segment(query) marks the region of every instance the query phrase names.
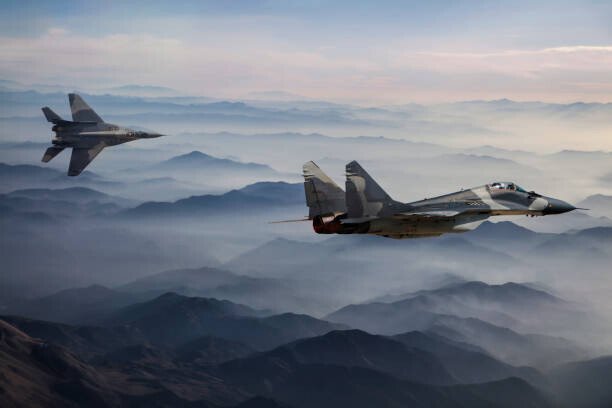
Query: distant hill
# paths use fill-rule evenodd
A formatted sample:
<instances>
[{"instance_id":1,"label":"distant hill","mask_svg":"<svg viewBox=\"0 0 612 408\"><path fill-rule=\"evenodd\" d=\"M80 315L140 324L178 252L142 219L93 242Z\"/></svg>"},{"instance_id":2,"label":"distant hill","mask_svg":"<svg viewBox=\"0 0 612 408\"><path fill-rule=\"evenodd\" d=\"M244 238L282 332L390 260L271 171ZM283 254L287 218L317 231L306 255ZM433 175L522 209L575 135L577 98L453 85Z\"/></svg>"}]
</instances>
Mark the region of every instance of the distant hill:
<instances>
[{"instance_id":1,"label":"distant hill","mask_svg":"<svg viewBox=\"0 0 612 408\"><path fill-rule=\"evenodd\" d=\"M64 189L27 189L17 190L4 194L0 194L0 205L9 208L18 214L31 213L41 213L53 217L65 218L84 217L94 217L112 215L123 209L135 205L133 201L110 195L85 187L73 187Z\"/></svg>"},{"instance_id":2,"label":"distant hill","mask_svg":"<svg viewBox=\"0 0 612 408\"><path fill-rule=\"evenodd\" d=\"M607 407L612 406L612 391L609 380L612 375L612 356L605 356L594 359L585 361L568 363L556 367L549 372L549 377L552 384L552 389L556 396L556 398L559 402L568 406L583 407Z\"/></svg>"},{"instance_id":3,"label":"distant hill","mask_svg":"<svg viewBox=\"0 0 612 408\"><path fill-rule=\"evenodd\" d=\"M587 358L588 354L578 345L564 338L538 334L522 334L507 328L494 325L476 318L459 318L452 316L439 316L428 330L434 333L455 341L473 344L484 349L490 354L500 360L516 366L529 366L544 370L560 363Z\"/></svg>"},{"instance_id":4,"label":"distant hill","mask_svg":"<svg viewBox=\"0 0 612 408\"><path fill-rule=\"evenodd\" d=\"M57 189L44 188L24 189L16 190L7 194L11 197L22 197L39 200L59 201L83 204L94 202L101 203L111 203L126 207L133 205L134 201L128 200L121 197L114 196L86 187L69 187L71 188Z\"/></svg>"},{"instance_id":5,"label":"distant hill","mask_svg":"<svg viewBox=\"0 0 612 408\"><path fill-rule=\"evenodd\" d=\"M24 316L31 318L66 323L90 323L98 321L113 311L133 303L150 298L145 294L135 294L124 291L118 291L99 285L92 285L87 287L67 289L54 294L38 298L18 301L8 306L8 313Z\"/></svg>"},{"instance_id":6,"label":"distant hill","mask_svg":"<svg viewBox=\"0 0 612 408\"><path fill-rule=\"evenodd\" d=\"M80 361L64 348L49 344L39 339L34 339L5 321L0 320L0 365L5 368L0 379L0 406L75 406L79 405L96 406L120 405L120 400L103 378L94 368Z\"/></svg>"},{"instance_id":7,"label":"distant hill","mask_svg":"<svg viewBox=\"0 0 612 408\"><path fill-rule=\"evenodd\" d=\"M245 357L256 352L252 348L242 343L219 338L210 336L205 336L183 344L176 349L177 359L180 361L204 365L217 364L236 359Z\"/></svg>"},{"instance_id":8,"label":"distant hill","mask_svg":"<svg viewBox=\"0 0 612 408\"><path fill-rule=\"evenodd\" d=\"M489 285L483 282L473 281L459 283L432 290L425 290L394 297L401 299L390 303L379 302L347 306L327 316L332 320L345 322L354 327L358 327L375 332L391 334L408 330L404 325L410 325L417 329L426 327L436 316L451 314L464 317L475 317L507 326L512 326L521 323L515 319L531 312L535 309L554 308L562 305L563 301L548 294L517 283L508 283L501 285ZM372 318L378 316L386 315L386 319ZM419 321L425 326L417 326ZM411 321L411 315L415 320Z\"/></svg>"},{"instance_id":9,"label":"distant hill","mask_svg":"<svg viewBox=\"0 0 612 408\"><path fill-rule=\"evenodd\" d=\"M316 335L347 326L322 321L305 315L291 314L258 318L258 312L246 306L210 298L187 297L168 293L146 302L131 305L114 313L104 324L109 327L124 326L138 329L153 344L169 346L176 346L204 336L214 336L240 342L259 350L270 348L308 335Z\"/></svg>"},{"instance_id":10,"label":"distant hill","mask_svg":"<svg viewBox=\"0 0 612 408\"><path fill-rule=\"evenodd\" d=\"M300 364L326 364L350 367L363 367L373 369L390 374L397 378L429 384L448 384L455 383L456 379L452 377L434 355L421 349L410 348L396 340L381 336L369 334L359 330L348 330L344 331L333 331L322 336L307 338L290 343L267 353L270 357L281 356L287 353Z\"/></svg>"},{"instance_id":11,"label":"distant hill","mask_svg":"<svg viewBox=\"0 0 612 408\"><path fill-rule=\"evenodd\" d=\"M276 173L272 168L264 164L252 163L245 163L232 160L219 158L211 156L199 151L192 151L192 152L171 158L151 167L156 170L163 170L164 172L183 171L219 171L227 173L240 172L252 172L253 176L257 175L259 176L272 175Z\"/></svg>"},{"instance_id":12,"label":"distant hill","mask_svg":"<svg viewBox=\"0 0 612 408\"><path fill-rule=\"evenodd\" d=\"M466 343L451 340L431 332L412 331L391 337L411 348L421 349L432 353L459 383L478 383L503 379L510 377L517 377L522 378L534 384L542 383L543 377L539 372L529 367L516 367L503 362L493 357L482 348Z\"/></svg>"},{"instance_id":13,"label":"distant hill","mask_svg":"<svg viewBox=\"0 0 612 408\"><path fill-rule=\"evenodd\" d=\"M79 177L68 177L64 171L60 171L49 167L21 164L13 165L0 163L0 193L7 193L19 189L42 188L48 188L51 186L55 188L64 188L77 186L98 187L96 186L113 187L118 187L120 183L109 181L102 178L94 173L87 171L83 172Z\"/></svg>"},{"instance_id":14,"label":"distant hill","mask_svg":"<svg viewBox=\"0 0 612 408\"><path fill-rule=\"evenodd\" d=\"M592 195L581 201L575 206L589 209L588 213L594 215L604 216L612 219L612 196L600 194L595 194L597 195Z\"/></svg>"},{"instance_id":15,"label":"distant hill","mask_svg":"<svg viewBox=\"0 0 612 408\"><path fill-rule=\"evenodd\" d=\"M94 357L107 353L115 349L145 343L148 340L135 330L128 327L116 327L108 328L90 325L71 325L60 323L15 316L1 316L5 321L34 337L41 339L66 348L84 360L89 360Z\"/></svg>"},{"instance_id":16,"label":"distant hill","mask_svg":"<svg viewBox=\"0 0 612 408\"><path fill-rule=\"evenodd\" d=\"M129 85L120 86L107 89L110 93L118 95L135 96L153 97L158 96L175 96L180 95L180 92L174 89L160 86L127 84Z\"/></svg>"},{"instance_id":17,"label":"distant hill","mask_svg":"<svg viewBox=\"0 0 612 408\"><path fill-rule=\"evenodd\" d=\"M207 267L193 269L184 269L167 271L143 277L121 286L117 289L130 292L169 292L177 290L183 290L188 293L203 293L222 286L239 284L254 279L244 276L240 276L224 270Z\"/></svg>"},{"instance_id":18,"label":"distant hill","mask_svg":"<svg viewBox=\"0 0 612 408\"><path fill-rule=\"evenodd\" d=\"M547 293L519 284L490 285L480 282L467 282L428 291L422 291L409 295L403 300L390 303L367 303L347 306L327 316L327 320L341 323L375 333L394 334L412 330L431 330L440 335L458 341L478 345L504 361L517 365L547 366L555 359L569 359L584 356L583 352L574 344L564 339L535 335L522 335L506 327L545 327L551 323L546 323L547 319L559 320L574 312L561 300ZM533 321L534 310L538 311L538 319Z\"/></svg>"},{"instance_id":19,"label":"distant hill","mask_svg":"<svg viewBox=\"0 0 612 408\"><path fill-rule=\"evenodd\" d=\"M336 407L340 406L363 407L386 407L409 406L413 407L450 406L519 406L524 403L545 407L550 405L540 392L522 380L510 379L494 383L442 387L422 383L423 380L441 379L445 375L426 352L406 349L401 343L357 331L333 332L321 337L301 341L258 355L223 363L213 371L216 375L253 393L268 396L296 407ZM404 381L371 367L409 376L410 370L419 368L431 374L415 382ZM326 363L316 363L324 358Z\"/></svg>"},{"instance_id":20,"label":"distant hill","mask_svg":"<svg viewBox=\"0 0 612 408\"><path fill-rule=\"evenodd\" d=\"M612 239L612 226L599 226L576 231L572 231L567 233L554 235L549 239L534 247L530 251L532 256L537 256L538 253L546 253L552 260L563 259L568 264L575 262L583 263L583 260L588 259L591 264L607 265L612 261L612 248L609 244Z\"/></svg>"},{"instance_id":21,"label":"distant hill","mask_svg":"<svg viewBox=\"0 0 612 408\"><path fill-rule=\"evenodd\" d=\"M291 184L283 182L260 182L238 190L234 190L221 195L210 195L194 196L173 202L148 202L123 212L121 216L130 217L186 217L207 214L215 214L227 212L238 212L238 214L246 214L283 207L290 205L298 205L303 204L303 184Z\"/></svg>"},{"instance_id":22,"label":"distant hill","mask_svg":"<svg viewBox=\"0 0 612 408\"><path fill-rule=\"evenodd\" d=\"M203 373L188 368L178 369L168 357L171 353L143 344L139 344L116 349L103 358L95 357L92 362L85 363L71 352L71 346L64 347L49 339L54 334L51 330L39 339L31 337L5 321L0 320L0 366L13 368L0 375L0 405L9 407L42 406L70 407L83 406L99 407L118 406L194 407L209 408L218 406L213 402L220 399L233 405L249 398L243 392ZM83 333L89 341L104 340L99 333ZM58 327L50 323L49 328ZM73 328L74 332L81 330Z\"/></svg>"},{"instance_id":23,"label":"distant hill","mask_svg":"<svg viewBox=\"0 0 612 408\"><path fill-rule=\"evenodd\" d=\"M204 267L203 268L174 270L163 272L142 278L116 288L119 290L141 295L156 294L168 292L175 292L182 295L191 296L212 297L250 305L256 308L281 312L287 310L303 311L303 306L309 303L308 298L312 294L307 288L303 288L288 280L264 278L257 278L235 274L226 270Z\"/></svg>"}]
</instances>

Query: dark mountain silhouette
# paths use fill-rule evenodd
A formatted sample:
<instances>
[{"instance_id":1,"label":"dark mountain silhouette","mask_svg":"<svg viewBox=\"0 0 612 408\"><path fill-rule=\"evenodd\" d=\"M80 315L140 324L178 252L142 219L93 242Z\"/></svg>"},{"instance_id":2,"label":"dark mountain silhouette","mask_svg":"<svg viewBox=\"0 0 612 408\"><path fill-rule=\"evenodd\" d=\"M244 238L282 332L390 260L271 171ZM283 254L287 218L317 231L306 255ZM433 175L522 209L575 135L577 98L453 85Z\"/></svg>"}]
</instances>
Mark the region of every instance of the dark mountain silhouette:
<instances>
[{"instance_id":1,"label":"dark mountain silhouette","mask_svg":"<svg viewBox=\"0 0 612 408\"><path fill-rule=\"evenodd\" d=\"M0 363L3 368L0 378L0 406L22 407L35 405L40 406L90 406L100 407L120 404L120 400L112 391L102 376L92 367L80 361L65 349L31 337L3 320L0 320Z\"/></svg>"},{"instance_id":2,"label":"dark mountain silhouette","mask_svg":"<svg viewBox=\"0 0 612 408\"><path fill-rule=\"evenodd\" d=\"M546 253L549 258L555 260L560 259L564 262L573 262L577 260L582 265L584 259L588 259L590 263L609 264L612 259L612 251L610 251L610 241L612 241L612 227L606 226L585 229L575 232L571 232L555 235L549 239L531 249L531 255L535 256L539 253Z\"/></svg>"},{"instance_id":3,"label":"dark mountain silhouette","mask_svg":"<svg viewBox=\"0 0 612 408\"><path fill-rule=\"evenodd\" d=\"M552 389L559 403L565 406L584 407L607 407L612 406L612 387L610 387L610 378L612 378L612 356L606 356L586 361L568 363L552 369L549 373L549 378L552 385Z\"/></svg>"},{"instance_id":4,"label":"dark mountain silhouette","mask_svg":"<svg viewBox=\"0 0 612 408\"><path fill-rule=\"evenodd\" d=\"M358 330L333 331L322 336L307 338L293 342L267 353L270 357L281 356L288 351L293 359L300 364L326 364L351 367L356 366L369 368L390 374L397 378L430 384L449 384L457 382L434 355L421 349L409 348L400 342L386 337L371 334Z\"/></svg>"},{"instance_id":5,"label":"dark mountain silhouette","mask_svg":"<svg viewBox=\"0 0 612 408\"><path fill-rule=\"evenodd\" d=\"M119 290L131 292L152 292L161 291L165 292L183 289L188 292L201 293L223 286L240 284L246 281L254 280L253 278L237 275L225 270L207 267L193 269L184 269L167 271L147 276L133 281L119 287Z\"/></svg>"},{"instance_id":6,"label":"dark mountain silhouette","mask_svg":"<svg viewBox=\"0 0 612 408\"><path fill-rule=\"evenodd\" d=\"M57 201L84 204L93 202L102 203L110 203L126 207L133 205L134 201L111 195L86 187L71 187L62 189L37 188L16 190L6 194L10 197L22 197L39 200Z\"/></svg>"},{"instance_id":7,"label":"dark mountain silhouette","mask_svg":"<svg viewBox=\"0 0 612 408\"><path fill-rule=\"evenodd\" d=\"M176 348L176 354L179 361L205 365L217 364L236 359L245 357L255 352L252 348L242 343L210 336L205 336L200 338L190 341Z\"/></svg>"},{"instance_id":8,"label":"dark mountain silhouette","mask_svg":"<svg viewBox=\"0 0 612 408\"><path fill-rule=\"evenodd\" d=\"M399 380L391 375L366 367L310 363L304 364L299 362L291 349L282 347L267 353L221 364L214 372L230 383L237 385L254 393L267 396L296 407L336 407L340 406L363 407L388 407L409 406L414 407L479 406L519 406L526 404L545 407L550 405L541 393L524 381L514 378L492 383L443 387ZM354 351L356 346L352 345Z\"/></svg>"},{"instance_id":9,"label":"dark mountain silhouette","mask_svg":"<svg viewBox=\"0 0 612 408\"><path fill-rule=\"evenodd\" d=\"M479 383L504 379L510 377L517 377L525 379L533 384L537 384L543 381L542 375L534 369L527 367L515 367L494 358L481 348L467 343L457 342L431 332L426 333L417 331L413 331L394 336L393 339L399 341L408 347L427 351L434 355L457 381L461 383Z\"/></svg>"},{"instance_id":10,"label":"dark mountain silhouette","mask_svg":"<svg viewBox=\"0 0 612 408\"><path fill-rule=\"evenodd\" d=\"M505 241L509 240L511 241L516 240L521 241L526 239L530 240L539 235L549 235L536 232L524 227L518 225L510 221L493 222L489 221L486 221L466 236L469 238L478 241L489 239L501 240Z\"/></svg>"},{"instance_id":11,"label":"dark mountain silhouette","mask_svg":"<svg viewBox=\"0 0 612 408\"><path fill-rule=\"evenodd\" d=\"M544 320L548 309L553 311L548 316L563 315L565 308L558 309L559 305L564 306L565 302L547 293L518 284L488 285L481 282L468 282L441 288L436 290L416 292L406 299L391 303L370 303L347 306L327 316L327 320L344 324L371 332L385 334L396 334L413 330L429 330L450 339L479 346L495 357L513 365L532 365L538 367L546 367L558 360L568 361L586 356L578 346L562 338L533 334L521 334L505 326L522 324L504 312L512 313L524 318L537 309ZM488 323L495 320L498 324Z\"/></svg>"},{"instance_id":12,"label":"dark mountain silhouette","mask_svg":"<svg viewBox=\"0 0 612 408\"><path fill-rule=\"evenodd\" d=\"M564 338L538 334L521 334L507 328L498 326L473 318L459 318L452 316L439 316L429 328L432 332L455 341L470 343L485 349L489 354L503 361L516 366L530 366L542 369L546 369L556 364L585 358L589 355L580 347L574 343Z\"/></svg>"},{"instance_id":13,"label":"dark mountain silhouette","mask_svg":"<svg viewBox=\"0 0 612 408\"><path fill-rule=\"evenodd\" d=\"M175 171L221 171L225 173L230 172L251 172L251 175L271 175L277 172L267 165L255 163L245 163L233 160L214 157L199 151L193 151L189 153L174 157L153 166L152 169L174 172Z\"/></svg>"},{"instance_id":14,"label":"dark mountain silhouette","mask_svg":"<svg viewBox=\"0 0 612 408\"><path fill-rule=\"evenodd\" d=\"M112 202L103 202L93 201L82 203L56 200L40 199L31 198L11 193L12 194L0 195L0 205L10 211L15 215L43 214L54 219L68 219L78 217L84 217L89 218L113 215L124 208Z\"/></svg>"},{"instance_id":15,"label":"dark mountain silhouette","mask_svg":"<svg viewBox=\"0 0 612 408\"><path fill-rule=\"evenodd\" d=\"M70 350L84 360L88 360L119 348L146 343L147 339L141 333L128 327L115 327L109 328L94 326L78 326L14 316L2 316L3 320L36 338L42 339Z\"/></svg>"},{"instance_id":16,"label":"dark mountain silhouette","mask_svg":"<svg viewBox=\"0 0 612 408\"><path fill-rule=\"evenodd\" d=\"M408 325L416 330L426 328L439 315L453 315L461 317L473 317L504 326L521 327L530 323L535 308L543 315L553 315L570 312L569 306L566 302L547 293L527 286L511 282L500 285L491 285L477 281L459 283L432 290L426 290L395 297L401 299L391 303L383 303L379 302L348 306L328 316L331 321L341 321L355 327L363 328L370 331L389 334L405 331L402 327Z\"/></svg>"},{"instance_id":17,"label":"dark mountain silhouette","mask_svg":"<svg viewBox=\"0 0 612 408\"><path fill-rule=\"evenodd\" d=\"M594 227L596 228L591 228L578 231L574 235L581 238L588 239L595 241L602 244L612 242L612 227Z\"/></svg>"},{"instance_id":18,"label":"dark mountain silhouette","mask_svg":"<svg viewBox=\"0 0 612 408\"><path fill-rule=\"evenodd\" d=\"M403 381L370 369L358 367L343 367L323 365L304 365L294 372L273 392L274 398L288 403L296 407L336 407L340 406L363 407L397 407L401 406L420 407L440 407L458 406L481 407L511 407L522 406L545 407L552 406L543 394L523 380L512 378L491 383L472 385L461 385L441 387Z\"/></svg>"},{"instance_id":19,"label":"dark mountain silhouette","mask_svg":"<svg viewBox=\"0 0 612 408\"><path fill-rule=\"evenodd\" d=\"M288 408L290 407L284 404L281 404L272 399L259 396L256 396L241 403L235 406L235 408Z\"/></svg>"},{"instance_id":20,"label":"dark mountain silhouette","mask_svg":"<svg viewBox=\"0 0 612 408\"><path fill-rule=\"evenodd\" d=\"M65 172L57 170L52 168L39 166L22 164L14 165L0 163L0 192L5 193L19 189L32 188L47 188L51 186L59 188L78 186L91 186L118 187L120 183L109 181L104 179L92 172L86 171L81 174L78 179L67 177Z\"/></svg>"},{"instance_id":21,"label":"dark mountain silhouette","mask_svg":"<svg viewBox=\"0 0 612 408\"><path fill-rule=\"evenodd\" d=\"M319 335L345 326L322 321L309 316L293 314L260 318L258 312L248 307L230 302L207 298L187 297L172 293L168 293L150 301L132 305L118 311L105 322L107 326L124 325L138 330L153 344L168 346L176 346L203 336L214 336L244 343L256 349L267 349L307 335Z\"/></svg>"},{"instance_id":22,"label":"dark mountain silhouette","mask_svg":"<svg viewBox=\"0 0 612 408\"><path fill-rule=\"evenodd\" d=\"M51 295L35 299L18 301L10 305L5 313L10 313L37 319L68 323L85 323L98 321L116 309L153 297L153 295L131 293L110 289L101 285L93 285L81 288L66 289Z\"/></svg>"},{"instance_id":23,"label":"dark mountain silhouette","mask_svg":"<svg viewBox=\"0 0 612 408\"><path fill-rule=\"evenodd\" d=\"M289 205L303 205L303 184L291 184L283 182L260 182L242 189L236 190L220 195L210 195L194 196L173 202L147 202L120 214L125 217L186 217L205 214L234 213L234 214L255 213L263 209L268 210Z\"/></svg>"},{"instance_id":24,"label":"dark mountain silhouette","mask_svg":"<svg viewBox=\"0 0 612 408\"><path fill-rule=\"evenodd\" d=\"M260 309L268 309L273 311L296 310L302 310L306 305L312 302L308 299L313 294L290 281L277 279L257 278L235 274L224 270L206 267L201 268L174 270L148 276L129 283L118 288L119 290L143 294L157 294L171 291L183 295L189 296L212 297L250 305Z\"/></svg>"},{"instance_id":25,"label":"dark mountain silhouette","mask_svg":"<svg viewBox=\"0 0 612 408\"><path fill-rule=\"evenodd\" d=\"M190 407L213 407L233 405L248 397L245 393L230 387L205 374L187 369L183 371L167 365L164 354L148 346L138 345L110 353L108 358L113 357L112 363L107 359L108 364L95 365L84 363L65 348L49 342L33 338L4 321L0 320L0 365L11 369L2 372L0 379L0 405L15 407L39 406L76 407L82 406L95 407L123 406Z\"/></svg>"}]
</instances>

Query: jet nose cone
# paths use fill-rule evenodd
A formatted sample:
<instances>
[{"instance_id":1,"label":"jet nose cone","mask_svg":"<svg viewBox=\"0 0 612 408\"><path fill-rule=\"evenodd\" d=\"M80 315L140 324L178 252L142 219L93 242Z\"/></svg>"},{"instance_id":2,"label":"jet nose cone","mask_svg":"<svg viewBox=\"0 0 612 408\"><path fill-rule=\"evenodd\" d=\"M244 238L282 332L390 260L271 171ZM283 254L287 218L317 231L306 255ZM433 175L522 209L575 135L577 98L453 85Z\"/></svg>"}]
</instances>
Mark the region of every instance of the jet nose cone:
<instances>
[{"instance_id":1,"label":"jet nose cone","mask_svg":"<svg viewBox=\"0 0 612 408\"><path fill-rule=\"evenodd\" d=\"M160 137L165 135L153 132L145 132L143 135L144 138L155 138Z\"/></svg>"},{"instance_id":2,"label":"jet nose cone","mask_svg":"<svg viewBox=\"0 0 612 408\"><path fill-rule=\"evenodd\" d=\"M547 198L548 204L547 208L542 212L545 214L559 214L571 211L577 209L574 206L564 201L552 198Z\"/></svg>"}]
</instances>

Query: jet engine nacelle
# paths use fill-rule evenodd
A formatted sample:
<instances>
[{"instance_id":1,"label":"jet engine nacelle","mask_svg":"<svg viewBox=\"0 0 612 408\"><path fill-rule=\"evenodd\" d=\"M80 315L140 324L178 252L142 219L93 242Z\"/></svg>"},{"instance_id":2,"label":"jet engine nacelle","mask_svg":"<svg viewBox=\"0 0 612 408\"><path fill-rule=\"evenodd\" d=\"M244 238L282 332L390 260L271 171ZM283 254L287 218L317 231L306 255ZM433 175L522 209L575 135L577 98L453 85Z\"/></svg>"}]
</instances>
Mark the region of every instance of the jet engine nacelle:
<instances>
[{"instance_id":1,"label":"jet engine nacelle","mask_svg":"<svg viewBox=\"0 0 612 408\"><path fill-rule=\"evenodd\" d=\"M343 227L340 220L340 216L337 216L333 214L326 214L324 215L318 215L313 218L313 228L316 233L321 234L329 234L340 233Z\"/></svg>"},{"instance_id":2,"label":"jet engine nacelle","mask_svg":"<svg viewBox=\"0 0 612 408\"><path fill-rule=\"evenodd\" d=\"M362 233L367 233L369 229L369 222L357 224L342 224L341 220L346 219L348 214L344 213L337 214L331 213L329 214L318 215L313 218L313 228L316 233L321 234L339 234Z\"/></svg>"}]
</instances>

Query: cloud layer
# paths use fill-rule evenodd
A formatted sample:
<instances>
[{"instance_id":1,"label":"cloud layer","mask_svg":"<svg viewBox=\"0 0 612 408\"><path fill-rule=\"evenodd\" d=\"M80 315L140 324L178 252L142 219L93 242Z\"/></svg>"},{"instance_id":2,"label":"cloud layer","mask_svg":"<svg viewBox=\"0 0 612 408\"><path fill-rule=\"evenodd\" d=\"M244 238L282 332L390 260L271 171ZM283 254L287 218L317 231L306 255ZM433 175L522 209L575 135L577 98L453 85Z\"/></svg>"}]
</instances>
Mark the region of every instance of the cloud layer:
<instances>
[{"instance_id":1,"label":"cloud layer","mask_svg":"<svg viewBox=\"0 0 612 408\"><path fill-rule=\"evenodd\" d=\"M116 8L72 11L66 15L48 10L51 16L15 12L30 32L16 33L7 28L0 30L0 77L28 83L59 83L77 88L92 89L129 83L163 85L192 93L237 98L263 91L284 91L314 98L372 104L503 98L562 102L579 101L612 101L612 40L609 29L599 27L601 10L588 3L579 8L570 2L559 8L556 20L544 12L545 1L520 14L508 5L499 9L474 5L457 7L442 1L434 6L405 8L389 3L386 12L363 6L350 8L345 16L339 14L339 5L301 8L265 2L246 8L239 2L235 8L201 8L191 4L192 14L153 8L146 10ZM580 22L582 26L554 27L565 22L569 24Z\"/></svg>"}]
</instances>

